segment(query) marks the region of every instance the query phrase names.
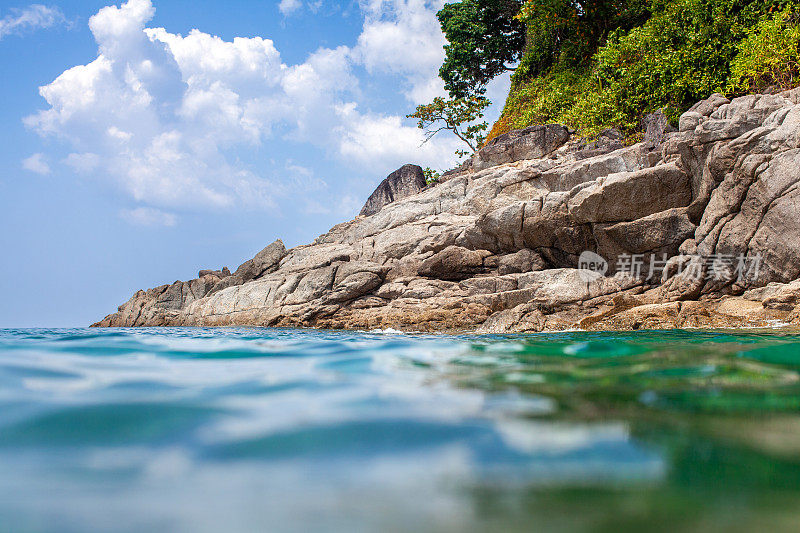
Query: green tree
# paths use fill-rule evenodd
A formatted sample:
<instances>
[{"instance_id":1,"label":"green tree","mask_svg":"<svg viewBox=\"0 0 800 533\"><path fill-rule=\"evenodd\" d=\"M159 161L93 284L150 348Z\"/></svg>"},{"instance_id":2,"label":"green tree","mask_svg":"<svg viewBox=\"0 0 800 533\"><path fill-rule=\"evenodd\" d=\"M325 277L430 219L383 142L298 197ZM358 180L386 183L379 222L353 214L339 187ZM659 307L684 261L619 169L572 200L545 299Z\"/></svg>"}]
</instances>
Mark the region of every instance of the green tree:
<instances>
[{"instance_id":1,"label":"green tree","mask_svg":"<svg viewBox=\"0 0 800 533\"><path fill-rule=\"evenodd\" d=\"M448 41L445 47L445 60L438 73L445 83L445 88L454 99L484 94L489 81L504 71L513 70L511 66L521 58L525 48L525 26L517 17L522 4L522 0L461 0L463 1L446 4L437 14L444 34Z\"/></svg>"},{"instance_id":2,"label":"green tree","mask_svg":"<svg viewBox=\"0 0 800 533\"><path fill-rule=\"evenodd\" d=\"M526 23L528 30L528 42L525 57L516 78L521 79L540 75L558 61L566 66L575 66L587 62L600 46L604 44L610 33L616 30L626 30L642 24L649 16L648 6L651 0L526 0L520 10L519 18Z\"/></svg>"},{"instance_id":3,"label":"green tree","mask_svg":"<svg viewBox=\"0 0 800 533\"><path fill-rule=\"evenodd\" d=\"M467 145L471 151L458 150L455 154L462 156L476 151L485 138L485 132L489 126L486 122L474 123L483 117L483 111L492 103L483 96L472 96L446 100L441 97L436 97L432 103L418 106L415 112L406 117L418 119L418 127L426 131L424 143L441 131L450 131Z\"/></svg>"}]
</instances>

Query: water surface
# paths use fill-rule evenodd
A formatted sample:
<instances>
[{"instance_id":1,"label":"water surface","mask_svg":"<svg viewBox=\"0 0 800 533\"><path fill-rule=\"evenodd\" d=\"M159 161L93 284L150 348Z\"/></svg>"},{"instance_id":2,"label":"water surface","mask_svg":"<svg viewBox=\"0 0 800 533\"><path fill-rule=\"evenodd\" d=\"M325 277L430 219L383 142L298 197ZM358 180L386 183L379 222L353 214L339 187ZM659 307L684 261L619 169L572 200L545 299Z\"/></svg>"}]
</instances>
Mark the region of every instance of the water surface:
<instances>
[{"instance_id":1,"label":"water surface","mask_svg":"<svg viewBox=\"0 0 800 533\"><path fill-rule=\"evenodd\" d=\"M785 331L588 333L584 332L505 336L443 336L267 329L116 329L0 330L0 531L244 532L249 531L798 531L800 527L800 335Z\"/></svg>"}]
</instances>

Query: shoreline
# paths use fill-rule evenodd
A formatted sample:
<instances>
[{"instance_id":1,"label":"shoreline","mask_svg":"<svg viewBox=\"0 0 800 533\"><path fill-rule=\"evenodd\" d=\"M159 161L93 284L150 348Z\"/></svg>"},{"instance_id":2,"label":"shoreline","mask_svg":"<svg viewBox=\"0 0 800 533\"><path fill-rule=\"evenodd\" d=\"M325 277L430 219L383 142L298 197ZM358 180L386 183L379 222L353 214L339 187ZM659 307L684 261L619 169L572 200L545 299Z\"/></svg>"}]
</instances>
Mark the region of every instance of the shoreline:
<instances>
[{"instance_id":1,"label":"shoreline","mask_svg":"<svg viewBox=\"0 0 800 533\"><path fill-rule=\"evenodd\" d=\"M777 94L748 95L730 100L716 93L681 115L679 131L657 131L636 145L625 146L612 134L594 140L576 139L564 125L533 126L499 136L433 185L426 184L422 167L406 164L382 181L357 218L337 225L311 243L287 250L279 239L234 270L200 270L197 278L136 292L130 300L93 326L212 326L245 325L325 328L451 330L501 333L579 329L617 331L687 327L769 326L777 321L800 325L800 179L800 88Z\"/></svg>"}]
</instances>

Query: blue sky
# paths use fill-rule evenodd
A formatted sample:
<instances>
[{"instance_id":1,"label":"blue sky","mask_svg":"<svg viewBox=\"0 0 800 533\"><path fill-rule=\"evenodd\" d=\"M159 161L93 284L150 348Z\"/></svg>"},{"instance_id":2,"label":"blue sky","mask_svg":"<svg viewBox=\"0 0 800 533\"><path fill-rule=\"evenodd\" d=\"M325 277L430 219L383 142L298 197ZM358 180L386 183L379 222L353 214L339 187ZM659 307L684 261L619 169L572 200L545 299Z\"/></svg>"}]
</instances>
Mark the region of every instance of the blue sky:
<instances>
[{"instance_id":1,"label":"blue sky","mask_svg":"<svg viewBox=\"0 0 800 533\"><path fill-rule=\"evenodd\" d=\"M0 120L0 211L2 260L0 327L84 326L106 315L138 289L195 277L199 268L234 268L277 237L290 246L309 242L335 224L353 217L377 182L407 161L444 170L455 163L456 138L441 135L423 146L421 132L404 115L443 92L436 73L441 62L444 41L435 18L441 0L366 0L348 3L323 0L239 1L130 0L122 4L90 1L31 4L4 0L0 7ZM496 103L487 116L495 119L508 88L508 76L493 82L488 94Z\"/></svg>"}]
</instances>

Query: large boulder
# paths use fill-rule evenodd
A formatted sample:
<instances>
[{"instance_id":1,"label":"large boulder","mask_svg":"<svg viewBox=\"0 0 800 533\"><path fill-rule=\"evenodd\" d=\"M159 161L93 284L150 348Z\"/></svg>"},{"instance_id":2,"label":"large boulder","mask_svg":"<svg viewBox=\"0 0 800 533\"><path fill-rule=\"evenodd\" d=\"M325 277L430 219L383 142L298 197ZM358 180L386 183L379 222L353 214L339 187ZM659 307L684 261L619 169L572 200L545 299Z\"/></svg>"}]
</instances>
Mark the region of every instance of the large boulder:
<instances>
[{"instance_id":1,"label":"large boulder","mask_svg":"<svg viewBox=\"0 0 800 533\"><path fill-rule=\"evenodd\" d=\"M287 255L287 251L283 242L278 239L260 251L251 259L241 264L233 274L227 273L227 276L220 276L221 279L211 288L207 292L208 295L218 292L227 288L240 285L259 278L276 270L280 261Z\"/></svg>"},{"instance_id":2,"label":"large boulder","mask_svg":"<svg viewBox=\"0 0 800 533\"><path fill-rule=\"evenodd\" d=\"M676 255L681 244L694 235L696 227L689 219L686 208L674 208L665 211L646 216L630 222L621 222L611 225L599 224L595 226L594 234L598 242L597 252L608 260L623 254L654 254L658 256L665 254L669 257Z\"/></svg>"},{"instance_id":3,"label":"large boulder","mask_svg":"<svg viewBox=\"0 0 800 533\"><path fill-rule=\"evenodd\" d=\"M449 246L422 262L419 270L419 274L424 277L448 280L457 280L467 278L482 270L484 257L489 253L471 250L457 246Z\"/></svg>"},{"instance_id":4,"label":"large boulder","mask_svg":"<svg viewBox=\"0 0 800 533\"><path fill-rule=\"evenodd\" d=\"M576 190L569 203L571 216L578 222L611 222L632 221L671 208L688 206L693 198L688 175L676 165L668 164L628 173L613 174L605 178L600 178L593 184Z\"/></svg>"},{"instance_id":5,"label":"large boulder","mask_svg":"<svg viewBox=\"0 0 800 533\"><path fill-rule=\"evenodd\" d=\"M260 251L255 256L238 267L234 274L242 283L255 279L276 269L279 262L285 257L287 252L284 243L278 239Z\"/></svg>"},{"instance_id":6,"label":"large boulder","mask_svg":"<svg viewBox=\"0 0 800 533\"><path fill-rule=\"evenodd\" d=\"M533 126L520 130L515 130L498 136L492 139L472 157L472 169L479 170L502 164L523 160L539 159L548 155L564 144L570 137L569 132L565 126L555 124Z\"/></svg>"},{"instance_id":7,"label":"large boulder","mask_svg":"<svg viewBox=\"0 0 800 533\"><path fill-rule=\"evenodd\" d=\"M418 165L406 164L393 172L383 180L368 198L360 213L363 217L373 215L381 210L385 205L416 194L425 188L427 184L422 168Z\"/></svg>"}]
</instances>

